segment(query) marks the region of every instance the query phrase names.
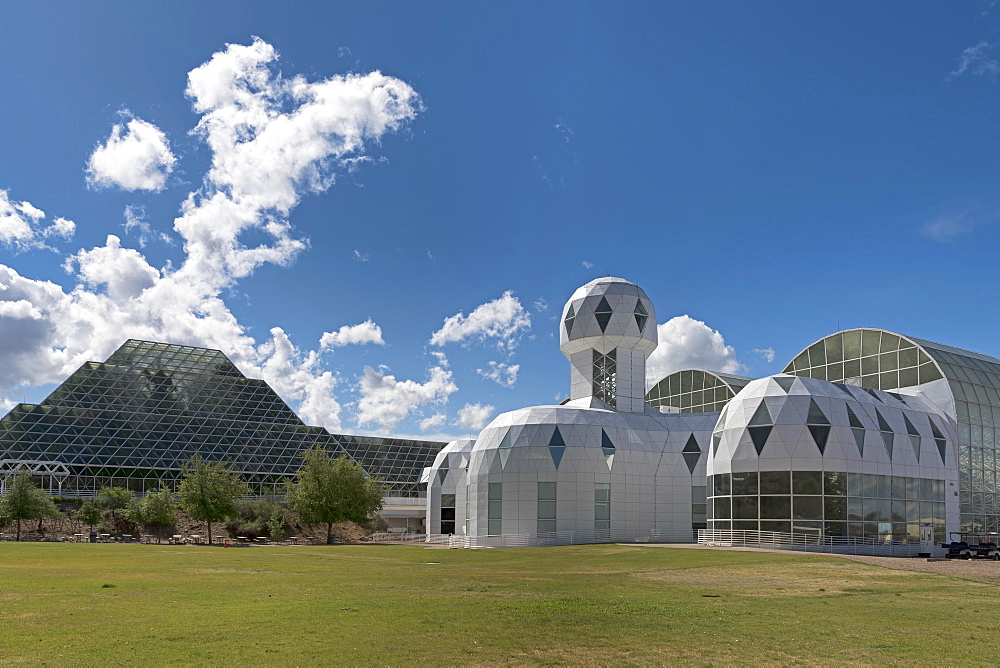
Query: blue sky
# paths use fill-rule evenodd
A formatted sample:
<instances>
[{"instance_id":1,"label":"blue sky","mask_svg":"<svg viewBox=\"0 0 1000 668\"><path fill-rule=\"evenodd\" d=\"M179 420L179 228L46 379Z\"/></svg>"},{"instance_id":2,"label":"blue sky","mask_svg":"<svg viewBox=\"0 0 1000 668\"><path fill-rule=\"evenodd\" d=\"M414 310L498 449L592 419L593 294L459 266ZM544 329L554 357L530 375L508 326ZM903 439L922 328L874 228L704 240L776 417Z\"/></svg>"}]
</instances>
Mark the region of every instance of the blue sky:
<instances>
[{"instance_id":1,"label":"blue sky","mask_svg":"<svg viewBox=\"0 0 1000 668\"><path fill-rule=\"evenodd\" d=\"M876 326L996 355L1000 133L1000 10L991 3L588 3L330 3L285 7L253 2L132 6L98 3L7 7L0 31L0 191L0 336L0 397L9 402L38 400L85 359L102 359L129 336L221 347L250 375L266 378L310 422L348 433L387 433L439 438L468 433L499 412L566 397L569 367L558 350L558 311L576 287L608 272L641 284L655 304L663 343L652 365L657 372L698 365L755 376L777 373L803 346L842 327ZM205 74L197 91L188 87L192 71Z\"/></svg>"}]
</instances>

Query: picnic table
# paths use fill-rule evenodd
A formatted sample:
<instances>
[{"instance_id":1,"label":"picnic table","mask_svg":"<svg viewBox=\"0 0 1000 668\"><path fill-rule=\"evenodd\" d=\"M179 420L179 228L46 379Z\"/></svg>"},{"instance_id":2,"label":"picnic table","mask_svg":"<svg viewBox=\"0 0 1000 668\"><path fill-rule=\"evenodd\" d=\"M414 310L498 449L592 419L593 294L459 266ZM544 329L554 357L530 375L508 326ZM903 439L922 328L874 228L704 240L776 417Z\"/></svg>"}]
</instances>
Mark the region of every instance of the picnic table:
<instances>
[{"instance_id":1,"label":"picnic table","mask_svg":"<svg viewBox=\"0 0 1000 668\"><path fill-rule=\"evenodd\" d=\"M77 534L73 534L73 542L85 542L85 534L79 533L75 533Z\"/></svg>"},{"instance_id":2,"label":"picnic table","mask_svg":"<svg viewBox=\"0 0 1000 668\"><path fill-rule=\"evenodd\" d=\"M100 542L112 542L111 539L111 535L106 533L101 533L103 534L99 534L99 538Z\"/></svg>"}]
</instances>

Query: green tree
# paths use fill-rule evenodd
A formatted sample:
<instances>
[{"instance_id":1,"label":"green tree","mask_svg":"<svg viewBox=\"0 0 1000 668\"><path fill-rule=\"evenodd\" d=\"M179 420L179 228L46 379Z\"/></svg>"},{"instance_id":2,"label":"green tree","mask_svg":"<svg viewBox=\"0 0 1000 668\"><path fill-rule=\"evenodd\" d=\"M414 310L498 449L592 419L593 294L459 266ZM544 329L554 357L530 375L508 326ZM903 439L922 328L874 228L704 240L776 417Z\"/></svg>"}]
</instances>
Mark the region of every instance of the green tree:
<instances>
[{"instance_id":1,"label":"green tree","mask_svg":"<svg viewBox=\"0 0 1000 668\"><path fill-rule=\"evenodd\" d=\"M103 515L103 511L101 505L96 501L91 499L85 501L75 515L75 518L88 525L92 532L94 527L101 522Z\"/></svg>"},{"instance_id":2,"label":"green tree","mask_svg":"<svg viewBox=\"0 0 1000 668\"><path fill-rule=\"evenodd\" d=\"M129 520L155 530L159 541L163 527L173 524L175 512L179 509L171 491L162 487L159 491L147 493L142 499L133 499L130 503L126 513Z\"/></svg>"},{"instance_id":3,"label":"green tree","mask_svg":"<svg viewBox=\"0 0 1000 668\"><path fill-rule=\"evenodd\" d=\"M207 522L209 544L212 540L212 523L229 519L237 516L236 503L237 498L248 495L249 490L242 478L225 464L217 462L207 462L196 456L187 462L184 467L183 477L178 488L178 496L181 508L193 519Z\"/></svg>"},{"instance_id":4,"label":"green tree","mask_svg":"<svg viewBox=\"0 0 1000 668\"><path fill-rule=\"evenodd\" d=\"M6 492L0 499L0 516L16 522L16 538L19 542L21 535L21 521L30 519L57 518L62 515L49 496L42 490L34 484L31 473L23 468L8 480Z\"/></svg>"},{"instance_id":5,"label":"green tree","mask_svg":"<svg viewBox=\"0 0 1000 668\"><path fill-rule=\"evenodd\" d=\"M131 490L121 487L104 487L99 490L97 498L99 503L106 509L111 512L113 522L117 523L118 517L117 512L128 508L130 502L134 498L134 494Z\"/></svg>"},{"instance_id":6,"label":"green tree","mask_svg":"<svg viewBox=\"0 0 1000 668\"><path fill-rule=\"evenodd\" d=\"M368 520L371 514L381 509L384 489L380 481L367 475L358 463L344 455L334 457L324 447L317 446L301 452L304 463L287 489L287 500L289 507L299 512L302 521L308 524L325 524L327 529L327 543L331 540L333 523L351 520L361 525Z\"/></svg>"}]
</instances>

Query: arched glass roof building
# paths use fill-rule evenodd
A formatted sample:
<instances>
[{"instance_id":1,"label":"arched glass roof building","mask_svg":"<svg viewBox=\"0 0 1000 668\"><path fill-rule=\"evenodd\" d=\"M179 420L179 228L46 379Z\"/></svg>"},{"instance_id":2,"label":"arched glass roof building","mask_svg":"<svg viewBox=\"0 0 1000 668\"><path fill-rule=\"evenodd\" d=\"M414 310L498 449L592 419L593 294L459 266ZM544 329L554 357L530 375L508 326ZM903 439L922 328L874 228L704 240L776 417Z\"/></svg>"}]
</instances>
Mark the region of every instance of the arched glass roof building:
<instances>
[{"instance_id":1,"label":"arched glass roof building","mask_svg":"<svg viewBox=\"0 0 1000 668\"><path fill-rule=\"evenodd\" d=\"M666 407L676 408L682 413L692 413L721 411L727 402L753 379L730 374L693 369L685 369L668 375L654 385L646 394L646 402L655 408Z\"/></svg>"},{"instance_id":2,"label":"arched glass roof building","mask_svg":"<svg viewBox=\"0 0 1000 668\"><path fill-rule=\"evenodd\" d=\"M970 532L999 532L1000 528L1000 459L997 452L1000 429L1000 360L993 357L879 329L861 328L838 332L819 340L806 348L789 363L782 373L814 378L885 391L900 390L942 381L933 391L941 408L954 416L958 424L959 480L962 530Z\"/></svg>"}]
</instances>

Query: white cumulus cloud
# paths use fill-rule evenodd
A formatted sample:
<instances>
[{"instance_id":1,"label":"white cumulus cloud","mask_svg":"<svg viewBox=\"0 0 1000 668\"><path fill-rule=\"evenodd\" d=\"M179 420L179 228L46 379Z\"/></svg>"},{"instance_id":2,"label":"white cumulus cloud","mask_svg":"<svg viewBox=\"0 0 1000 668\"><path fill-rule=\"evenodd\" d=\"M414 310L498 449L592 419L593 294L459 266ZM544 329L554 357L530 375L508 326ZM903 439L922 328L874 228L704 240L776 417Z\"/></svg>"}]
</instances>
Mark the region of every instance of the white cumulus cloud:
<instances>
[{"instance_id":1,"label":"white cumulus cloud","mask_svg":"<svg viewBox=\"0 0 1000 668\"><path fill-rule=\"evenodd\" d=\"M506 363L493 361L488 361L488 369L477 369L477 374L485 378L492 380L500 385L508 388L512 387L516 383L520 365L516 364L510 365Z\"/></svg>"},{"instance_id":2,"label":"white cumulus cloud","mask_svg":"<svg viewBox=\"0 0 1000 668\"><path fill-rule=\"evenodd\" d=\"M47 248L45 240L52 237L71 238L75 231L75 224L66 218L56 217L49 226L43 224L47 214L27 201L10 200L8 191L0 189L0 243L17 251L23 251L36 248Z\"/></svg>"},{"instance_id":3,"label":"white cumulus cloud","mask_svg":"<svg viewBox=\"0 0 1000 668\"><path fill-rule=\"evenodd\" d=\"M456 425L471 431L480 431L487 425L494 410L493 405L484 405L477 403L473 404L467 404L458 410L458 418L455 423Z\"/></svg>"},{"instance_id":4,"label":"white cumulus cloud","mask_svg":"<svg viewBox=\"0 0 1000 668\"><path fill-rule=\"evenodd\" d=\"M325 332L322 336L320 342L321 348L326 349L346 346L353 344L370 344L385 345L380 326L376 324L369 318L365 322L350 326L345 325L335 332Z\"/></svg>"},{"instance_id":5,"label":"white cumulus cloud","mask_svg":"<svg viewBox=\"0 0 1000 668\"><path fill-rule=\"evenodd\" d=\"M418 426L421 431L429 431L438 428L444 424L446 420L446 415L442 413L437 413L420 421Z\"/></svg>"},{"instance_id":6,"label":"white cumulus cloud","mask_svg":"<svg viewBox=\"0 0 1000 668\"><path fill-rule=\"evenodd\" d=\"M760 356L765 362L770 363L774 361L776 353L774 349L769 347L770 348L756 349L752 349L751 352Z\"/></svg>"},{"instance_id":7,"label":"white cumulus cloud","mask_svg":"<svg viewBox=\"0 0 1000 668\"><path fill-rule=\"evenodd\" d=\"M130 118L126 124L115 124L107 140L95 148L87 162L87 179L89 184L95 187L117 187L130 191L140 190L159 191L164 189L167 178L174 168L176 158L171 151L166 136L157 126L138 118Z\"/></svg>"},{"instance_id":8,"label":"white cumulus cloud","mask_svg":"<svg viewBox=\"0 0 1000 668\"><path fill-rule=\"evenodd\" d=\"M332 431L338 431L342 425L339 416L341 408L333 394L337 381L331 372L322 370L319 365L319 355L314 351L303 352L297 349L280 327L273 327L271 331L272 338L260 346L258 352L266 359L260 368L262 376L282 397L299 401L298 415L308 424L326 427Z\"/></svg>"},{"instance_id":9,"label":"white cumulus cloud","mask_svg":"<svg viewBox=\"0 0 1000 668\"><path fill-rule=\"evenodd\" d=\"M187 93L194 109L201 117L194 134L208 146L212 165L199 187L188 194L173 225L183 244L183 261L156 267L137 250L123 246L120 237L109 235L104 245L68 255L64 264L71 277L69 287L25 277L9 266L0 265L0 400L6 401L20 385L34 386L61 381L85 361L104 359L128 337L221 349L250 377L264 377L285 400L300 402L298 410L307 422L338 429L341 408L334 395L338 378L321 367L318 350L298 350L282 329L275 327L267 341L259 342L250 337L222 298L235 283L266 263L286 265L307 245L295 237L287 216L304 195L328 189L344 160L361 158L367 148L412 119L421 107L418 95L408 84L377 72L332 77L311 83L301 76L287 78L276 70L277 52L259 39L248 45L229 45L190 73ZM39 222L43 212L25 203L11 202L4 192L0 199L0 241L20 247L36 243L47 234ZM121 128L108 147L135 140L128 127ZM54 223L53 235L71 230L72 222ZM252 232L254 246L244 243Z\"/></svg>"},{"instance_id":10,"label":"white cumulus cloud","mask_svg":"<svg viewBox=\"0 0 1000 668\"><path fill-rule=\"evenodd\" d=\"M444 403L458 388L452 379L452 372L443 366L435 365L428 372L429 377L424 383L408 380L398 381L384 366L377 369L366 366L358 385L360 397L357 403L357 423L362 426L369 424L374 424L384 431L391 430L414 410L424 405Z\"/></svg>"},{"instance_id":11,"label":"white cumulus cloud","mask_svg":"<svg viewBox=\"0 0 1000 668\"><path fill-rule=\"evenodd\" d=\"M499 348L510 350L516 347L519 334L529 329L531 325L531 317L511 291L505 291L501 297L478 306L467 316L462 312L446 318L441 328L431 335L430 344L439 346L449 343L471 340L483 341L488 338L496 339Z\"/></svg>"},{"instance_id":12,"label":"white cumulus cloud","mask_svg":"<svg viewBox=\"0 0 1000 668\"><path fill-rule=\"evenodd\" d=\"M659 345L646 362L646 383L647 389L667 375L675 371L687 368L695 368L728 373L738 373L743 367L737 360L734 348L726 344L721 333L712 329L703 322L682 314L664 323L657 326Z\"/></svg>"}]
</instances>

